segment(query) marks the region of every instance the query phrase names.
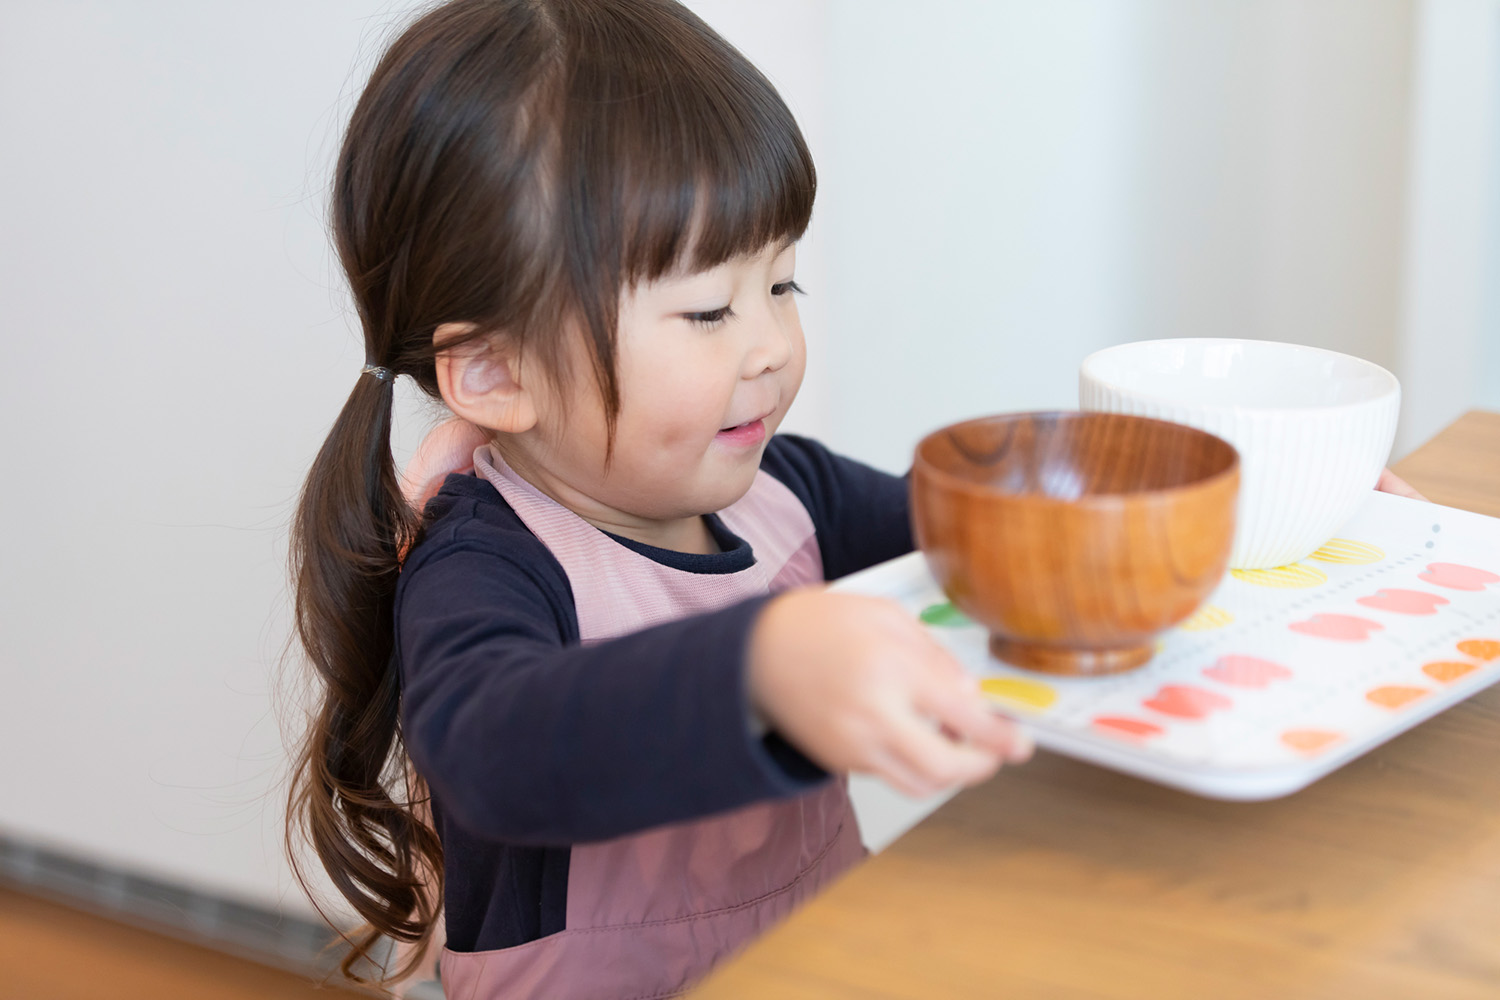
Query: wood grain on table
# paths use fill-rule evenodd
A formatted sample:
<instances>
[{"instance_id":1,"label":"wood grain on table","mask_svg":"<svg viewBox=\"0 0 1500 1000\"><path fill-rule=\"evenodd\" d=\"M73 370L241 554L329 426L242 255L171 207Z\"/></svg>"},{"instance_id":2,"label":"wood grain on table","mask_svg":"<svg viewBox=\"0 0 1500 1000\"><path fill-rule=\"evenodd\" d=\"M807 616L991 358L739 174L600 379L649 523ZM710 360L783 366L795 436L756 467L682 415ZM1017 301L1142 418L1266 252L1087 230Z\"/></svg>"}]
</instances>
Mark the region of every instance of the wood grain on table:
<instances>
[{"instance_id":1,"label":"wood grain on table","mask_svg":"<svg viewBox=\"0 0 1500 1000\"><path fill-rule=\"evenodd\" d=\"M1268 803L1231 803L1201 799L1048 753L960 795L717 972L693 995L699 998L1153 998L1500 998L1500 688L1491 688L1362 757L1300 793ZM1500 517L1500 413L1470 412L1396 466L1396 471L1434 501Z\"/></svg>"}]
</instances>

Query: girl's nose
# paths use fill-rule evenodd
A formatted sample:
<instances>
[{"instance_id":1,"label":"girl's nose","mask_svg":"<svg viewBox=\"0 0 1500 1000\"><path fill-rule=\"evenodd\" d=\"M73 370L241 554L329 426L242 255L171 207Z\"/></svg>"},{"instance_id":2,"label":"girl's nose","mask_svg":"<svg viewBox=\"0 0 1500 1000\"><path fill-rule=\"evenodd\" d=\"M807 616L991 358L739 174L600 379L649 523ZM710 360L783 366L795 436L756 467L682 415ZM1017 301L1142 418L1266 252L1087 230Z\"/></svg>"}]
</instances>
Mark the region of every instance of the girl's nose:
<instances>
[{"instance_id":1,"label":"girl's nose","mask_svg":"<svg viewBox=\"0 0 1500 1000\"><path fill-rule=\"evenodd\" d=\"M746 378L754 378L766 372L775 372L786 366L793 356L793 332L785 328L783 323L772 317L764 317L758 325L754 335L754 342L745 359L744 372Z\"/></svg>"}]
</instances>

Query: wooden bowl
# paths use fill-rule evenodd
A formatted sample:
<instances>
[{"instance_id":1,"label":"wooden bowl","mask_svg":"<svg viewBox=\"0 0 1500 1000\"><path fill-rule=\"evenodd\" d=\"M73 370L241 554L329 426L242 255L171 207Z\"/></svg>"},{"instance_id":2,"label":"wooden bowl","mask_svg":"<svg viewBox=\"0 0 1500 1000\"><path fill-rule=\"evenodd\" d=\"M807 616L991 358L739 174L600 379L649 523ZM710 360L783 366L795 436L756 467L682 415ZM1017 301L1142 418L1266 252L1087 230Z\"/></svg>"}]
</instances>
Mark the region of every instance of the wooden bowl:
<instances>
[{"instance_id":1,"label":"wooden bowl","mask_svg":"<svg viewBox=\"0 0 1500 1000\"><path fill-rule=\"evenodd\" d=\"M1136 668L1152 658L1155 635L1190 616L1224 575L1234 536L1240 460L1234 448L1220 438L1192 427L1142 417L1107 413L1051 412L998 415L962 422L930 434L917 447L911 482L913 528L933 574L958 609L990 630L992 654L1017 666L1058 674L1107 674Z\"/></svg>"}]
</instances>

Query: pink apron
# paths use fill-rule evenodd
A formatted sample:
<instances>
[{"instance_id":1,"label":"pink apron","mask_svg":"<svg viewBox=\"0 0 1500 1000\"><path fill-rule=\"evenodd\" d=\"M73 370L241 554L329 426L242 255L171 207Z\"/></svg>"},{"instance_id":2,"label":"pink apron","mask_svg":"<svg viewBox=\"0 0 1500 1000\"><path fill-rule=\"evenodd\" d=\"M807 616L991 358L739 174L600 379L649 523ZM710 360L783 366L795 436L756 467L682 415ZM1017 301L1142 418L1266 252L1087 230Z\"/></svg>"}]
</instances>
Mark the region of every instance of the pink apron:
<instances>
[{"instance_id":1,"label":"pink apron","mask_svg":"<svg viewBox=\"0 0 1500 1000\"><path fill-rule=\"evenodd\" d=\"M610 998L641 1000L679 995L721 961L808 899L865 854L843 780L834 780L801 797L760 803L713 817L666 826L604 842L574 845L570 851L565 930L516 947L476 953L442 952L441 977L447 1000ZM794 493L762 470L746 496L719 514L726 526L750 544L756 557L752 567L730 574L698 574L666 567L617 542L521 480L487 444L474 451L476 473L488 479L527 526L559 560L572 586L582 642L589 644L690 615L718 609L747 598L822 579L822 563L810 517Z\"/></svg>"}]
</instances>

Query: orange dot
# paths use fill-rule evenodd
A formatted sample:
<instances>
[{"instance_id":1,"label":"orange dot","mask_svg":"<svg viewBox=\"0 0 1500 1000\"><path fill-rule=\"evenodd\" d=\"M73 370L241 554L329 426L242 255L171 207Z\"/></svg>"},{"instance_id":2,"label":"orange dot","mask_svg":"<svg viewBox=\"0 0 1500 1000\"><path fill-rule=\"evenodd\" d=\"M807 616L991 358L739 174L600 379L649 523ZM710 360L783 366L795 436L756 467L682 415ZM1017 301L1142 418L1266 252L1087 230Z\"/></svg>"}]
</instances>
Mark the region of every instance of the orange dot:
<instances>
[{"instance_id":1,"label":"orange dot","mask_svg":"<svg viewBox=\"0 0 1500 1000\"><path fill-rule=\"evenodd\" d=\"M1422 669L1425 674L1443 683L1449 683L1477 669L1473 663L1454 661L1439 661L1425 664Z\"/></svg>"},{"instance_id":2,"label":"orange dot","mask_svg":"<svg viewBox=\"0 0 1500 1000\"><path fill-rule=\"evenodd\" d=\"M1460 642L1456 645L1459 651L1482 661L1487 661L1500 658L1500 640L1488 639L1473 639Z\"/></svg>"},{"instance_id":3,"label":"orange dot","mask_svg":"<svg viewBox=\"0 0 1500 1000\"><path fill-rule=\"evenodd\" d=\"M1430 693L1428 689L1417 687L1393 685L1374 688L1366 694L1366 698L1373 703L1389 709L1397 709L1416 701Z\"/></svg>"},{"instance_id":4,"label":"orange dot","mask_svg":"<svg viewBox=\"0 0 1500 1000\"><path fill-rule=\"evenodd\" d=\"M1343 739L1343 735L1337 732L1313 729L1296 729L1283 732L1280 738L1282 743L1300 753L1311 755L1318 753Z\"/></svg>"}]
</instances>

